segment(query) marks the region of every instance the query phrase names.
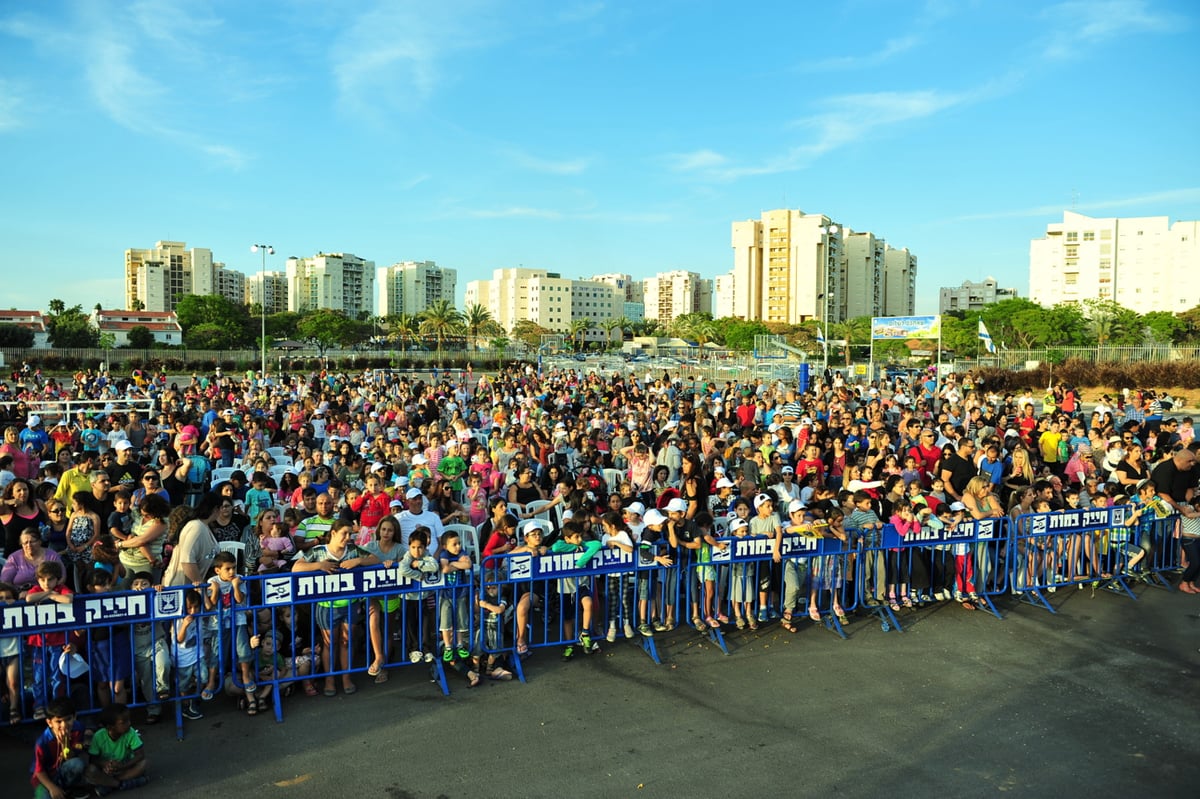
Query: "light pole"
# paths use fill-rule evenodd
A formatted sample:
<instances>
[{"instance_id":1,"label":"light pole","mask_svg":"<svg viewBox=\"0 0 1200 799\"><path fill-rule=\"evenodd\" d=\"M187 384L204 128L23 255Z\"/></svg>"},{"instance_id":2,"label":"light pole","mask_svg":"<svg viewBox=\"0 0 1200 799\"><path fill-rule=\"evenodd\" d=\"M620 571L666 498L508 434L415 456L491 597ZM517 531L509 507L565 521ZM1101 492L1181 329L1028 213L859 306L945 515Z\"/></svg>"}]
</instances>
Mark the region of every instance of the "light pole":
<instances>
[{"instance_id":1,"label":"light pole","mask_svg":"<svg viewBox=\"0 0 1200 799\"><path fill-rule=\"evenodd\" d=\"M266 331L265 333L266 309L265 256L276 254L273 246L266 244L253 244L250 249L251 253L261 252L260 290L261 334L260 338L261 358L261 371L263 384L267 381Z\"/></svg>"}]
</instances>

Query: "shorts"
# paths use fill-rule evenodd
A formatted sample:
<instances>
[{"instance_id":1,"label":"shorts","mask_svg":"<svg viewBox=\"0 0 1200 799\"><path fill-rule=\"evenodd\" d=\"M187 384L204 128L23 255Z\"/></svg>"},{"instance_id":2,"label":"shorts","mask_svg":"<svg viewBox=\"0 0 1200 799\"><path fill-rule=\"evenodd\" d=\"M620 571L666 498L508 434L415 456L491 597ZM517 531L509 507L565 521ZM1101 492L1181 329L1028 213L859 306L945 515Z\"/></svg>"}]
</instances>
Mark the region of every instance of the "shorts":
<instances>
[{"instance_id":1,"label":"shorts","mask_svg":"<svg viewBox=\"0 0 1200 799\"><path fill-rule=\"evenodd\" d=\"M249 633L246 624L240 624L235 627L234 639L235 645L235 650L238 663L248 663L255 661L255 655L249 644Z\"/></svg>"},{"instance_id":2,"label":"shorts","mask_svg":"<svg viewBox=\"0 0 1200 799\"><path fill-rule=\"evenodd\" d=\"M332 631L336 625L350 624L354 621L353 604L335 605L324 603L318 603L314 611L317 627L324 631Z\"/></svg>"},{"instance_id":3,"label":"shorts","mask_svg":"<svg viewBox=\"0 0 1200 799\"><path fill-rule=\"evenodd\" d=\"M132 661L131 652L128 640L115 642L111 639L92 642L90 667L95 681L103 683L110 683L130 680L132 676Z\"/></svg>"}]
</instances>

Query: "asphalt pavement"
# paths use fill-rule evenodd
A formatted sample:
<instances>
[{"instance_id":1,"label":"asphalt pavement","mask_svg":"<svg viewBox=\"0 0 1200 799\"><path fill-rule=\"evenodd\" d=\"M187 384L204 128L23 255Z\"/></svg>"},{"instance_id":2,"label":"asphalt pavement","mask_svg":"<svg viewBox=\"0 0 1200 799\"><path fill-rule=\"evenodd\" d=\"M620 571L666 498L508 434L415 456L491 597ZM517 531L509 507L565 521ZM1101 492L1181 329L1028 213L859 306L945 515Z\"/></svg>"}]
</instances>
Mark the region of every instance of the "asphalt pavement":
<instances>
[{"instance_id":1,"label":"asphalt pavement","mask_svg":"<svg viewBox=\"0 0 1200 799\"><path fill-rule=\"evenodd\" d=\"M206 719L189 723L180 743L169 726L143 727L154 781L137 795L205 798L232 793L270 797L376 796L397 799L424 797L750 796L782 790L799 796L1111 796L1194 797L1200 789L1200 681L1200 599L1175 592L1143 588L1138 602L1104 592L1061 590L1051 598L1059 614L1004 600L1004 621L950 603L903 613L905 632L883 632L877 622L852 618L847 641L806 621L795 635L770 624L756 633L731 631L729 656L686 628L662 637L664 664L659 667L631 643L605 644L603 652L563 663L555 650L538 650L526 663L529 683L488 683L474 690L452 674L452 696L444 698L421 667L396 668L383 686L360 674L356 696L285 699L285 722L277 725L270 715L247 718L224 699L205 704ZM0 735L0 780L6 797L23 795L34 727Z\"/></svg>"}]
</instances>

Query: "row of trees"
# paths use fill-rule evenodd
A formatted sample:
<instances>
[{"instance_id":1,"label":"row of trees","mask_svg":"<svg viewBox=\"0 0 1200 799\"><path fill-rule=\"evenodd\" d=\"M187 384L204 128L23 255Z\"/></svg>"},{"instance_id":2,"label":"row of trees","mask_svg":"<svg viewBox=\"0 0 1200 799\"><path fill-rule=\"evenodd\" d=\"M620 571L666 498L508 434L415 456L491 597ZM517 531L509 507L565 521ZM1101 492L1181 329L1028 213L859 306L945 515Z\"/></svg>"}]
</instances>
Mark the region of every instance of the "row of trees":
<instances>
[{"instance_id":1,"label":"row of trees","mask_svg":"<svg viewBox=\"0 0 1200 799\"><path fill-rule=\"evenodd\" d=\"M1027 299L1015 298L989 305L979 312L943 314L942 321L942 348L965 356L979 352L978 323L981 318L998 346L1011 349L1035 349L1064 346L1139 346L1153 344L1200 345L1200 306L1178 314L1162 311L1140 314L1110 301L1089 300L1081 304L1059 304L1047 309ZM546 336L557 333L526 319L505 332L483 305L472 305L461 311L443 299L417 314L352 318L341 312L324 309L267 315L265 322L268 345L279 340L296 340L324 350L331 347L454 348L484 344L503 350L514 339L535 350ZM789 344L819 354L818 329L832 341L845 341L851 347L870 345L870 317L859 317L823 328L819 321L790 325L726 318L714 319L706 312L681 315L665 326L654 320L609 319L602 321L574 320L566 333L574 349L615 349L626 336L672 335L702 346L711 342L735 351L751 351L756 334L782 335ZM260 306L245 306L218 295L189 295L182 298L176 310L187 348L225 350L260 347ZM53 299L46 317L50 344L57 348L112 347L111 337L105 342L80 305L66 307L62 300ZM33 332L14 325L0 324L0 347L32 347ZM155 346L150 330L139 326L129 332L130 348L145 349ZM904 342L876 342L880 356L908 354ZM587 342L589 330L604 330L603 340Z\"/></svg>"}]
</instances>

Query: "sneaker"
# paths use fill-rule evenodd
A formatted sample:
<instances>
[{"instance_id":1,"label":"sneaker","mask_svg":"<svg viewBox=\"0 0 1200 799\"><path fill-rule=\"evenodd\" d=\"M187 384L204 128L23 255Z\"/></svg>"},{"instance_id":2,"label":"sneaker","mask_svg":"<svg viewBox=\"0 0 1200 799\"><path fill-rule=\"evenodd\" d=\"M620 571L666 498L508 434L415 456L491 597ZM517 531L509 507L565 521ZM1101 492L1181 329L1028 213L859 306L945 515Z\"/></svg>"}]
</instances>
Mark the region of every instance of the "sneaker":
<instances>
[{"instance_id":1,"label":"sneaker","mask_svg":"<svg viewBox=\"0 0 1200 799\"><path fill-rule=\"evenodd\" d=\"M429 663L433 663L435 659L434 652L424 652L424 662L428 664Z\"/></svg>"},{"instance_id":2,"label":"sneaker","mask_svg":"<svg viewBox=\"0 0 1200 799\"><path fill-rule=\"evenodd\" d=\"M591 651L593 642L589 634L587 633L581 633L579 637L578 642L585 652Z\"/></svg>"},{"instance_id":3,"label":"sneaker","mask_svg":"<svg viewBox=\"0 0 1200 799\"><path fill-rule=\"evenodd\" d=\"M653 637L654 631L649 624L646 623L638 624L637 631L641 635L647 637Z\"/></svg>"},{"instance_id":4,"label":"sneaker","mask_svg":"<svg viewBox=\"0 0 1200 799\"><path fill-rule=\"evenodd\" d=\"M629 622L625 622L623 631L625 639L631 639L635 637L635 631L633 626Z\"/></svg>"},{"instance_id":5,"label":"sneaker","mask_svg":"<svg viewBox=\"0 0 1200 799\"><path fill-rule=\"evenodd\" d=\"M585 654L591 654L600 652L601 648L598 642L592 641L589 647L584 649Z\"/></svg>"},{"instance_id":6,"label":"sneaker","mask_svg":"<svg viewBox=\"0 0 1200 799\"><path fill-rule=\"evenodd\" d=\"M616 641L617 637L617 628L615 623L609 626L607 631L606 640L611 643Z\"/></svg>"},{"instance_id":7,"label":"sneaker","mask_svg":"<svg viewBox=\"0 0 1200 799\"><path fill-rule=\"evenodd\" d=\"M424 658L423 653L419 650L414 650L409 653L410 661L414 664L420 663Z\"/></svg>"},{"instance_id":8,"label":"sneaker","mask_svg":"<svg viewBox=\"0 0 1200 799\"><path fill-rule=\"evenodd\" d=\"M568 661L573 658L575 653L573 645L569 645L564 648L562 655L562 661Z\"/></svg>"},{"instance_id":9,"label":"sneaker","mask_svg":"<svg viewBox=\"0 0 1200 799\"><path fill-rule=\"evenodd\" d=\"M120 781L118 788L118 790L129 790L143 787L149 783L149 776L145 775L142 775L137 777Z\"/></svg>"},{"instance_id":10,"label":"sneaker","mask_svg":"<svg viewBox=\"0 0 1200 799\"><path fill-rule=\"evenodd\" d=\"M44 707L35 707L32 716L34 720L44 720L46 716L46 711Z\"/></svg>"},{"instance_id":11,"label":"sneaker","mask_svg":"<svg viewBox=\"0 0 1200 799\"><path fill-rule=\"evenodd\" d=\"M656 619L653 623L653 630L656 632L664 632L670 629L667 625Z\"/></svg>"},{"instance_id":12,"label":"sneaker","mask_svg":"<svg viewBox=\"0 0 1200 799\"><path fill-rule=\"evenodd\" d=\"M453 662L455 654L453 647L445 647L442 654L443 662L448 664Z\"/></svg>"},{"instance_id":13,"label":"sneaker","mask_svg":"<svg viewBox=\"0 0 1200 799\"><path fill-rule=\"evenodd\" d=\"M764 623L768 621L769 617L768 611L764 608L759 610L757 614L756 618L759 623Z\"/></svg>"},{"instance_id":14,"label":"sneaker","mask_svg":"<svg viewBox=\"0 0 1200 799\"><path fill-rule=\"evenodd\" d=\"M464 645L460 645L457 650L458 659L465 660L469 658L471 653Z\"/></svg>"},{"instance_id":15,"label":"sneaker","mask_svg":"<svg viewBox=\"0 0 1200 799\"><path fill-rule=\"evenodd\" d=\"M183 717L190 720L199 720L204 718L197 705L189 704L184 707L182 713Z\"/></svg>"}]
</instances>

